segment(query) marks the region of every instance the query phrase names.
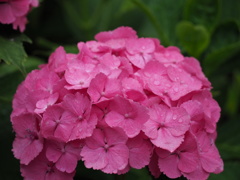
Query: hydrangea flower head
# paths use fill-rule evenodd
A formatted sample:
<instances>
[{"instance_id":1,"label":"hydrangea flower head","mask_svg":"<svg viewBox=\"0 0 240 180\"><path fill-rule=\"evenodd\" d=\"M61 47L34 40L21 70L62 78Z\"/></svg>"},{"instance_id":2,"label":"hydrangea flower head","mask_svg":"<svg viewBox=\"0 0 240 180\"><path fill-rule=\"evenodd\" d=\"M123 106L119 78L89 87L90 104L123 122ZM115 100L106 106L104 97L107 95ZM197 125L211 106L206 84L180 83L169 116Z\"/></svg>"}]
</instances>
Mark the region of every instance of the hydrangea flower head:
<instances>
[{"instance_id":1,"label":"hydrangea flower head","mask_svg":"<svg viewBox=\"0 0 240 180\"><path fill-rule=\"evenodd\" d=\"M31 7L37 7L39 3L38 0L0 0L0 23L5 24L13 24L13 29L15 29L15 30L19 28L22 33L25 30L25 26L27 22L26 14L33 8Z\"/></svg>"},{"instance_id":2,"label":"hydrangea flower head","mask_svg":"<svg viewBox=\"0 0 240 180\"><path fill-rule=\"evenodd\" d=\"M112 174L123 174L128 172L131 168L140 169L147 166L153 176L157 178L162 173L171 178L183 176L190 180L204 180L212 173L220 173L223 169L223 163L215 145L216 133L216 125L220 116L220 108L210 93L211 84L202 72L199 62L191 57L184 57L177 47L165 47L161 45L159 40L151 38L138 38L135 31L129 27L121 27L112 31L102 32L95 36L96 41L78 42L79 53L75 54L66 53L63 47L57 48L49 58L49 62L38 69L31 72L18 88L13 101L13 111L11 115L11 120L16 136L13 146L13 152L15 157L20 160L22 176L27 179L72 179L76 171L78 161L83 161L86 167ZM35 178L33 172L38 172Z\"/></svg>"}]
</instances>

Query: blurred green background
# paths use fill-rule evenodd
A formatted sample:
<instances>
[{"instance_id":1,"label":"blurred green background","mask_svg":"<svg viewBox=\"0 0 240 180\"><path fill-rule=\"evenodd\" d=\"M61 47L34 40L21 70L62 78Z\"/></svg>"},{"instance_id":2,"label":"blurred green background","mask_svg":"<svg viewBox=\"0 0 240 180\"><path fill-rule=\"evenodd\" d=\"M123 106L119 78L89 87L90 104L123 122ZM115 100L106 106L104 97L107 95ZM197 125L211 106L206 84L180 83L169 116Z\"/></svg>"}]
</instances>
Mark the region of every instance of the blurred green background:
<instances>
[{"instance_id":1,"label":"blurred green background","mask_svg":"<svg viewBox=\"0 0 240 180\"><path fill-rule=\"evenodd\" d=\"M0 180L15 180L22 179L19 170L19 161L14 158L11 151L14 136L9 119L11 111L11 101L18 85L23 80L26 73L36 68L39 64L46 63L49 56L59 45L64 46L68 52L78 52L76 45L79 41L93 40L95 34L101 31L111 30L121 26L130 26L136 30L141 37L152 37L159 38L164 46L178 46L184 55L196 57L200 62L204 72L212 83L213 88L212 92L214 97L219 103L222 109L221 119L218 124L218 138L216 143L225 164L224 172L218 175L210 175L209 180L240 180L240 174L240 55L240 1L232 0L42 0L39 7L32 10L28 16L29 22L23 35L11 29L11 25L0 25L0 59L5 60L0 62ZM91 180L100 179L112 180L113 179L131 179L146 180L151 179L146 169L138 170L132 170L124 176L107 175L99 171L87 170L80 162L75 179ZM160 179L168 179L161 175Z\"/></svg>"}]
</instances>

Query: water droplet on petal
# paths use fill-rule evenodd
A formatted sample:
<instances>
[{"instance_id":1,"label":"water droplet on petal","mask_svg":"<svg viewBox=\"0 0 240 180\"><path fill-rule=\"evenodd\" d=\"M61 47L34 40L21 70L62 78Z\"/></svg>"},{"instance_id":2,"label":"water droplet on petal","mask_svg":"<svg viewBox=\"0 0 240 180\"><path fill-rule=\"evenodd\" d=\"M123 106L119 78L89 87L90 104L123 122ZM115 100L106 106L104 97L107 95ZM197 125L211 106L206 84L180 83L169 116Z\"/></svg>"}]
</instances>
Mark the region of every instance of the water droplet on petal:
<instances>
[{"instance_id":1,"label":"water droplet on petal","mask_svg":"<svg viewBox=\"0 0 240 180\"><path fill-rule=\"evenodd\" d=\"M144 74L146 77L150 77L151 76L150 73L146 72L144 72Z\"/></svg>"},{"instance_id":2,"label":"water droplet on petal","mask_svg":"<svg viewBox=\"0 0 240 180\"><path fill-rule=\"evenodd\" d=\"M178 92L179 90L176 86L174 89L175 92Z\"/></svg>"},{"instance_id":3,"label":"water droplet on petal","mask_svg":"<svg viewBox=\"0 0 240 180\"><path fill-rule=\"evenodd\" d=\"M173 119L176 120L177 119L177 115L173 115Z\"/></svg>"},{"instance_id":4,"label":"water droplet on petal","mask_svg":"<svg viewBox=\"0 0 240 180\"><path fill-rule=\"evenodd\" d=\"M168 92L168 90L164 90L164 94L167 94Z\"/></svg>"},{"instance_id":5,"label":"water droplet on petal","mask_svg":"<svg viewBox=\"0 0 240 180\"><path fill-rule=\"evenodd\" d=\"M157 86L160 85L160 81L156 80L153 82L155 86L156 84Z\"/></svg>"}]
</instances>

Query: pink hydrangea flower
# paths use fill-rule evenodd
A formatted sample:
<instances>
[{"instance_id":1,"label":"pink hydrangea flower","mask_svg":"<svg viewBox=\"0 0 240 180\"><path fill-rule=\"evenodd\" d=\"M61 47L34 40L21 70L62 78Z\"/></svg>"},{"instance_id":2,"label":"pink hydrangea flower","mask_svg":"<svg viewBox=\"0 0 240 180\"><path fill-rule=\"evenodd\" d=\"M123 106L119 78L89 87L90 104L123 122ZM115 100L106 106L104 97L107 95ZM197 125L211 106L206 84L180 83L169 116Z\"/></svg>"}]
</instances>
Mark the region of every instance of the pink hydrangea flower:
<instances>
[{"instance_id":1,"label":"pink hydrangea flower","mask_svg":"<svg viewBox=\"0 0 240 180\"><path fill-rule=\"evenodd\" d=\"M111 174L126 174L131 168L140 169L147 166L152 176L158 178L162 173L171 178L183 176L190 180L204 180L212 173L220 173L223 169L223 163L215 145L216 135L216 125L220 116L220 107L211 95L211 84L202 72L199 62L191 57L184 57L177 47L165 47L161 45L159 40L152 38L138 38L136 32L129 27L121 27L112 31L102 32L95 36L96 40L77 43L79 53L75 54L67 53L61 46L50 55L48 63L40 66L38 70L33 70L19 86L13 100L13 111L11 115L11 120L16 136L13 145L13 152L15 157L20 160L22 176L26 179L73 179L78 161L83 161L86 168L91 168ZM28 1L32 6L36 5L36 0Z\"/></svg>"},{"instance_id":2,"label":"pink hydrangea flower","mask_svg":"<svg viewBox=\"0 0 240 180\"><path fill-rule=\"evenodd\" d=\"M160 147L169 151L172 152L178 147L179 147L182 142L184 138L184 134L186 133L189 128L189 127L190 118L186 111L182 108L175 108L177 107L168 108L167 106L161 105L155 105L149 112L150 117L148 121L143 125L145 125L143 130L150 139L153 144L158 147Z\"/></svg>"},{"instance_id":3,"label":"pink hydrangea flower","mask_svg":"<svg viewBox=\"0 0 240 180\"><path fill-rule=\"evenodd\" d=\"M130 101L118 96L117 96L110 102L109 107L109 112L106 114L105 119L106 123L111 127L120 127L124 130L128 137L134 137L140 133L140 132L143 128L144 123L148 120L148 116L146 108L138 103Z\"/></svg>"},{"instance_id":4,"label":"pink hydrangea flower","mask_svg":"<svg viewBox=\"0 0 240 180\"><path fill-rule=\"evenodd\" d=\"M5 24L13 24L13 29L15 29L19 28L22 33L25 29L25 26L27 22L26 16L28 12L33 8L31 7L37 7L38 5L38 0L0 0L0 23Z\"/></svg>"},{"instance_id":5,"label":"pink hydrangea flower","mask_svg":"<svg viewBox=\"0 0 240 180\"><path fill-rule=\"evenodd\" d=\"M144 167L149 164L152 151L152 145L146 137L143 136L145 135L139 134L139 135L133 138L129 139L128 138L127 145L129 149L129 166L133 168L140 169Z\"/></svg>"},{"instance_id":6,"label":"pink hydrangea flower","mask_svg":"<svg viewBox=\"0 0 240 180\"><path fill-rule=\"evenodd\" d=\"M60 171L56 168L56 164L48 160L46 156L44 151L32 161L31 162L31 163L27 165L23 165L23 163L20 167L21 169L21 173L24 178L24 179L29 180L55 180L72 180L74 176L75 172L69 173L64 172Z\"/></svg>"},{"instance_id":7,"label":"pink hydrangea flower","mask_svg":"<svg viewBox=\"0 0 240 180\"><path fill-rule=\"evenodd\" d=\"M100 169L104 172L109 173L117 173L117 171L122 170L127 166L128 162L129 155L129 151L127 146L126 143L128 138L121 129L117 129L107 128L103 129L104 130L99 129L95 129L92 136L86 139L85 142L86 143L82 150L81 155L86 167L96 169Z\"/></svg>"},{"instance_id":8,"label":"pink hydrangea flower","mask_svg":"<svg viewBox=\"0 0 240 180\"><path fill-rule=\"evenodd\" d=\"M158 156L159 156L158 160L158 164L161 171L169 177L171 178L175 178L179 177L184 173L190 173L196 170L197 169L199 158L198 160L197 143L194 137L194 136L189 133L187 134L186 134L184 142L172 153L168 151L158 148L156 150Z\"/></svg>"},{"instance_id":9,"label":"pink hydrangea flower","mask_svg":"<svg viewBox=\"0 0 240 180\"><path fill-rule=\"evenodd\" d=\"M74 172L77 165L77 162L81 159L80 156L81 149L82 145L82 142L78 140L79 141L72 141L68 143L66 143L50 140L52 141L47 141L46 146L47 146L46 151L46 156L48 160L54 163L55 163L55 167L60 171L70 173Z\"/></svg>"},{"instance_id":10,"label":"pink hydrangea flower","mask_svg":"<svg viewBox=\"0 0 240 180\"><path fill-rule=\"evenodd\" d=\"M39 128L38 119L35 115L31 114L21 114L23 115L13 117L12 120L13 127L16 133L16 137L13 143L13 152L15 157L19 159L21 163L27 165L42 151L43 147L43 141L44 141L39 132Z\"/></svg>"}]
</instances>

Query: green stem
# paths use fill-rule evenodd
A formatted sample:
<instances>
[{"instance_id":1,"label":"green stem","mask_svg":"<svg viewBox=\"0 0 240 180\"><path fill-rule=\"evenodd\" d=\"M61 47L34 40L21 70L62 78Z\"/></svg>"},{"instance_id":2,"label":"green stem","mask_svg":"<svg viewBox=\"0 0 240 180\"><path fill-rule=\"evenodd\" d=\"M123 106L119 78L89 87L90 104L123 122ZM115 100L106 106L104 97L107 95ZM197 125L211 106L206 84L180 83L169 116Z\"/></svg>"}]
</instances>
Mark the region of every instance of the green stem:
<instances>
[{"instance_id":1,"label":"green stem","mask_svg":"<svg viewBox=\"0 0 240 180\"><path fill-rule=\"evenodd\" d=\"M140 1L142 0L132 0L132 2L136 4L147 16L155 28L158 34L161 41L161 45L162 44L169 47L170 43L168 39L164 33L161 27L161 26L156 18L148 7L142 2Z\"/></svg>"}]
</instances>

